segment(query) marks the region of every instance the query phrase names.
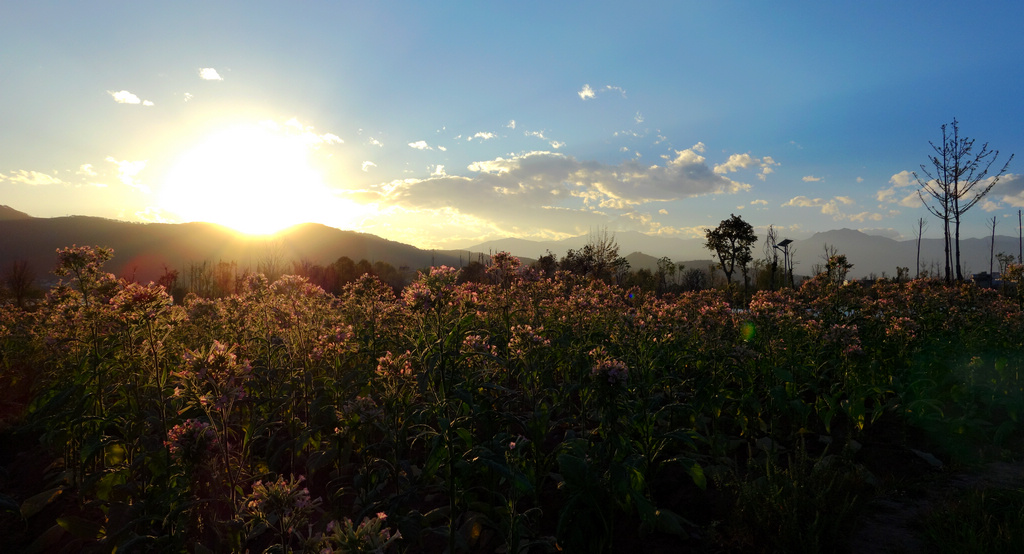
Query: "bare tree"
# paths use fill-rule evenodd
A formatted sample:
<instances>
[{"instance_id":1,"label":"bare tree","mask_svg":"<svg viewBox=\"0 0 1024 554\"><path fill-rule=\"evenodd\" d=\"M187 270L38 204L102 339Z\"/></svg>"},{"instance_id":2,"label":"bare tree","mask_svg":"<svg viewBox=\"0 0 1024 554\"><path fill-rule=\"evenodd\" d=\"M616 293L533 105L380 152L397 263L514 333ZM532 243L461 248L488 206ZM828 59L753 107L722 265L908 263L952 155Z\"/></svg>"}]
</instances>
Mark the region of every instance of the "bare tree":
<instances>
[{"instance_id":1,"label":"bare tree","mask_svg":"<svg viewBox=\"0 0 1024 554\"><path fill-rule=\"evenodd\" d=\"M770 224L766 232L766 236L763 248L766 263L770 269L770 288L775 291L776 287L776 278L778 270L778 232Z\"/></svg>"},{"instance_id":2,"label":"bare tree","mask_svg":"<svg viewBox=\"0 0 1024 554\"><path fill-rule=\"evenodd\" d=\"M24 308L27 300L31 295L33 290L36 277L27 260L23 259L19 259L12 262L8 268L3 272L3 282L9 292L17 307Z\"/></svg>"},{"instance_id":3,"label":"bare tree","mask_svg":"<svg viewBox=\"0 0 1024 554\"><path fill-rule=\"evenodd\" d=\"M915 278L919 277L921 276L920 261L921 243L924 232L927 226L924 217L919 217L917 224L917 230L916 234L917 240L917 250L915 274Z\"/></svg>"},{"instance_id":4,"label":"bare tree","mask_svg":"<svg viewBox=\"0 0 1024 554\"><path fill-rule=\"evenodd\" d=\"M942 125L942 145L929 142L935 152L929 159L932 169L922 163L921 170L925 178L913 173L920 186L918 195L928 210L943 221L944 229L946 260L946 281L952 281L952 267L955 265L956 280L963 281L960 253L960 227L963 215L984 198L1006 172L1013 158L1012 154L1000 170L990 176L990 169L997 159L1000 151L988 149L988 143L984 143L978 151L974 151L975 140L959 135L958 121L954 118L950 125ZM955 252L955 264L950 249Z\"/></svg>"},{"instance_id":5,"label":"bare tree","mask_svg":"<svg viewBox=\"0 0 1024 554\"><path fill-rule=\"evenodd\" d=\"M990 222L991 232L990 255L990 263L989 274L990 280L993 280L994 285L994 279L993 275L994 267L994 260L995 254L994 250L995 236L995 231L997 222L997 218L993 216Z\"/></svg>"},{"instance_id":6,"label":"bare tree","mask_svg":"<svg viewBox=\"0 0 1024 554\"><path fill-rule=\"evenodd\" d=\"M262 274L271 282L275 281L282 276L287 269L287 265L284 245L281 240L272 241L267 241L264 245L264 249L260 258L257 263L256 272Z\"/></svg>"},{"instance_id":7,"label":"bare tree","mask_svg":"<svg viewBox=\"0 0 1024 554\"><path fill-rule=\"evenodd\" d=\"M609 234L606 227L598 231L592 231L589 235L587 244L579 250L568 250L565 257L560 262L561 268L576 274L583 275L609 282L624 271L628 271L628 262L618 254L619 248L613 233Z\"/></svg>"}]
</instances>

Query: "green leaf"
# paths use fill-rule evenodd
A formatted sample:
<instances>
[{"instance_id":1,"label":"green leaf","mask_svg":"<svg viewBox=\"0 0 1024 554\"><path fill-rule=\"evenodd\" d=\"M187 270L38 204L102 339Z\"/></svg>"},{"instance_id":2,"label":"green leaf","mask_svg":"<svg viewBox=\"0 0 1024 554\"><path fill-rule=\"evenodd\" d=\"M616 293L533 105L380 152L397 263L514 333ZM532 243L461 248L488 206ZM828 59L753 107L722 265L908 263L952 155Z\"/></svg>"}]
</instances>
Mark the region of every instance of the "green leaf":
<instances>
[{"instance_id":1,"label":"green leaf","mask_svg":"<svg viewBox=\"0 0 1024 554\"><path fill-rule=\"evenodd\" d=\"M105 536L105 531L102 525L96 522L87 520L83 518L75 516L66 516L57 518L57 524L75 536L82 539L89 540L98 539Z\"/></svg>"},{"instance_id":2,"label":"green leaf","mask_svg":"<svg viewBox=\"0 0 1024 554\"><path fill-rule=\"evenodd\" d=\"M35 495L25 500L21 506L21 514L23 518L29 518L37 514L61 495L63 491L63 487L57 487Z\"/></svg>"},{"instance_id":3,"label":"green leaf","mask_svg":"<svg viewBox=\"0 0 1024 554\"><path fill-rule=\"evenodd\" d=\"M30 554L48 552L53 552L56 546L66 532L60 525L55 524L40 535L26 548L25 553Z\"/></svg>"},{"instance_id":4,"label":"green leaf","mask_svg":"<svg viewBox=\"0 0 1024 554\"><path fill-rule=\"evenodd\" d=\"M7 495L0 494L0 512L20 512L20 507L16 501L11 497Z\"/></svg>"}]
</instances>

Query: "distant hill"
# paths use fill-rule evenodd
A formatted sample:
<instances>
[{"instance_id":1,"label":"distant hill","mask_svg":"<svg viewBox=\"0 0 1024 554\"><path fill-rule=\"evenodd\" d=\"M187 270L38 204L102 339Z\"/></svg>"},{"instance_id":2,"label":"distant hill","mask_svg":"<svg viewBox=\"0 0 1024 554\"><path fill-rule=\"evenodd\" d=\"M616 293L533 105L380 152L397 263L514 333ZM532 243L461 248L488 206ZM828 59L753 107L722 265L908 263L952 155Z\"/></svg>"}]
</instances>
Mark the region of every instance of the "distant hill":
<instances>
[{"instance_id":1,"label":"distant hill","mask_svg":"<svg viewBox=\"0 0 1024 554\"><path fill-rule=\"evenodd\" d=\"M41 282L52 281L57 249L75 244L113 247L116 256L107 269L119 276L131 276L144 283L158 278L167 267L184 273L190 263L236 261L240 269L256 269L262 262L273 259L291 271L291 262L304 260L326 265L345 255L353 260L384 261L397 268L420 269L435 265L464 266L475 260L486 262L490 254L507 251L529 263L550 251L559 259L570 249L581 249L590 239L588 234L557 241L534 241L511 238L481 243L464 250L425 250L372 235L315 224L298 225L269 238L240 235L227 228L207 223L159 224L134 223L87 216L36 218L7 206L0 206L0 270L19 258L27 260ZM807 239L795 240L790 247L796 275L811 275L816 265L823 265L826 245L845 255L854 266L849 277L895 275L898 266L915 271L917 240L898 241L849 229L840 229L815 234ZM614 233L614 239L634 270L645 268L655 272L658 259L665 256L684 267L706 269L714 257L703 246L705 240L652 236L636 232ZM967 274L989 270L990 238L966 238L961 240L962 265ZM921 269L942 271L943 240L926 238L921 245ZM1017 237L996 236L995 252L1017 253L1019 246ZM756 260L764 257L763 243L757 243L753 253Z\"/></svg>"},{"instance_id":2,"label":"distant hill","mask_svg":"<svg viewBox=\"0 0 1024 554\"><path fill-rule=\"evenodd\" d=\"M6 205L0 205L0 221L32 219L32 216L14 209Z\"/></svg>"},{"instance_id":3,"label":"distant hill","mask_svg":"<svg viewBox=\"0 0 1024 554\"><path fill-rule=\"evenodd\" d=\"M896 276L897 267L907 267L912 275L915 271L917 252L917 240L899 241L850 229L840 229L818 233L808 238L794 241L790 247L794 262L794 272L798 275L811 275L816 265L824 265L823 255L827 246L835 248L837 253L846 255L853 268L850 273L851 279L871 276ZM677 264L683 263L687 268L698 267L704 269L714 256L704 246L704 239L685 239L670 237L651 236L636 232L623 232L613 234L621 254L628 252L632 269L646 268L654 270L658 259L666 255ZM518 256L538 256L549 250L561 259L569 248L578 249L587 243L589 235L583 235L557 241L532 241L517 239L505 239L477 244L470 249L483 252L504 250ZM990 238L961 238L961 262L966 274L989 271ZM944 255L942 238L921 240L921 270L942 270ZM996 235L995 252L1018 253L1018 237ZM764 259L763 235L753 249L754 259ZM638 257L631 253L643 253L645 257Z\"/></svg>"},{"instance_id":4,"label":"distant hill","mask_svg":"<svg viewBox=\"0 0 1024 554\"><path fill-rule=\"evenodd\" d=\"M619 246L620 255L636 252L640 252L658 258L666 256L673 260L693 260L711 257L708 251L703 247L704 239L683 239L675 237L664 237L648 235L634 231L614 232L614 240ZM579 249L586 245L590 238L588 234L555 241L535 241L511 238L485 242L471 246L470 250L481 252L493 252L506 251L518 256L540 257L550 250L558 259L565 255L568 249Z\"/></svg>"},{"instance_id":5,"label":"distant hill","mask_svg":"<svg viewBox=\"0 0 1024 554\"><path fill-rule=\"evenodd\" d=\"M269 238L240 235L225 227L204 223L164 224L160 223L133 223L94 217L78 216L51 218L34 218L27 216L23 218L0 218L0 269L17 259L27 260L40 282L53 281L51 273L57 264L56 249L73 245L94 245L114 248L115 258L106 265L109 272L144 282L157 279L166 267L179 270L183 274L190 263L236 261L240 269L255 269L263 262L273 259L290 271L292 261L308 260L320 264L328 264L345 255L357 262L362 259L386 262L398 268L422 269L434 265L459 266L461 254L465 266L473 254L465 251L453 253L429 251L368 234L341 230L318 224L301 224Z\"/></svg>"}]
</instances>

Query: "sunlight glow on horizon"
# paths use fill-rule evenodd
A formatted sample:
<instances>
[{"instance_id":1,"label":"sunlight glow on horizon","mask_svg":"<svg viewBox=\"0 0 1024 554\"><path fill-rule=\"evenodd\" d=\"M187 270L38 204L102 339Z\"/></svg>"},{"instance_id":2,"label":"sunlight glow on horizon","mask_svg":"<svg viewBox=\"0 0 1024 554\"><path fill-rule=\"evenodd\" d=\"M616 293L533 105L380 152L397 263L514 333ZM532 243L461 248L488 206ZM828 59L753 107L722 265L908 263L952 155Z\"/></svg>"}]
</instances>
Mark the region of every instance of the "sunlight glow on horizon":
<instances>
[{"instance_id":1,"label":"sunlight glow on horizon","mask_svg":"<svg viewBox=\"0 0 1024 554\"><path fill-rule=\"evenodd\" d=\"M353 225L356 205L333 195L309 161L309 147L298 137L286 135L264 125L241 125L215 133L182 155L168 174L162 187L161 206L183 220L211 222L229 227L245 234L268 235L298 224L312 222L340 227Z\"/></svg>"}]
</instances>

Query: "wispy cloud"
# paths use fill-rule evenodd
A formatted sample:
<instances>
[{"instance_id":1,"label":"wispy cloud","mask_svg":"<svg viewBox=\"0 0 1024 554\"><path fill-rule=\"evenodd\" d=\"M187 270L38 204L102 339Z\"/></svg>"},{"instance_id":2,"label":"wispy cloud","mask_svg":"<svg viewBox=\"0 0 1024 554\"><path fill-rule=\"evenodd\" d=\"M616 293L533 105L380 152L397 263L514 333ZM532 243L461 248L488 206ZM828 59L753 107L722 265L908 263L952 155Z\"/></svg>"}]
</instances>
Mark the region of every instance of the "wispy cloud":
<instances>
[{"instance_id":1,"label":"wispy cloud","mask_svg":"<svg viewBox=\"0 0 1024 554\"><path fill-rule=\"evenodd\" d=\"M623 98L627 97L626 96L626 92L623 88L616 86L611 85L607 85L603 88L608 91L612 91L620 93Z\"/></svg>"},{"instance_id":2,"label":"wispy cloud","mask_svg":"<svg viewBox=\"0 0 1024 554\"><path fill-rule=\"evenodd\" d=\"M732 154L727 161L714 167L715 174L723 174L732 173L742 169L757 167L761 170L757 177L761 180L766 180L766 176L774 172L774 166L780 165L770 156L765 156L761 158L754 157L747 153L741 154Z\"/></svg>"},{"instance_id":3,"label":"wispy cloud","mask_svg":"<svg viewBox=\"0 0 1024 554\"><path fill-rule=\"evenodd\" d=\"M325 145L330 145L343 144L344 140L334 133L318 133L313 126L305 125L295 118L291 118L280 124L271 120L260 121L260 125L277 132L282 132L286 135L298 140L306 146L315 149Z\"/></svg>"},{"instance_id":4,"label":"wispy cloud","mask_svg":"<svg viewBox=\"0 0 1024 554\"><path fill-rule=\"evenodd\" d=\"M147 193L151 191L148 186L139 182L137 179L138 174L145 168L147 161L144 160L138 161L119 160L109 155L105 160L116 165L119 179L122 183L128 186L142 191Z\"/></svg>"},{"instance_id":5,"label":"wispy cloud","mask_svg":"<svg viewBox=\"0 0 1024 554\"><path fill-rule=\"evenodd\" d=\"M565 143L561 141L551 139L544 135L544 131L526 131L523 133L527 136L530 136L538 138L542 140L547 141L552 148L557 149L564 147Z\"/></svg>"},{"instance_id":6,"label":"wispy cloud","mask_svg":"<svg viewBox=\"0 0 1024 554\"><path fill-rule=\"evenodd\" d=\"M814 176L812 175L808 175L801 178L805 182L818 182L823 180L823 178Z\"/></svg>"},{"instance_id":7,"label":"wispy cloud","mask_svg":"<svg viewBox=\"0 0 1024 554\"><path fill-rule=\"evenodd\" d=\"M0 181L5 181L33 186L65 184L60 178L44 173L30 170L18 170L9 172L7 175L0 174Z\"/></svg>"},{"instance_id":8,"label":"wispy cloud","mask_svg":"<svg viewBox=\"0 0 1024 554\"><path fill-rule=\"evenodd\" d=\"M117 103L126 104L140 104L144 106L152 106L155 104L148 100L143 101L136 95L126 90L119 91L107 91Z\"/></svg>"},{"instance_id":9,"label":"wispy cloud","mask_svg":"<svg viewBox=\"0 0 1024 554\"><path fill-rule=\"evenodd\" d=\"M199 78L203 80L208 80L221 81L224 79L215 68L209 67L199 68L198 71Z\"/></svg>"},{"instance_id":10,"label":"wispy cloud","mask_svg":"<svg viewBox=\"0 0 1024 554\"><path fill-rule=\"evenodd\" d=\"M577 93L581 100L595 99L600 91L601 93L608 92L618 92L624 99L626 96L626 92L622 87L611 85L606 85L598 90L593 89L590 84L584 84L582 89L577 92Z\"/></svg>"},{"instance_id":11,"label":"wispy cloud","mask_svg":"<svg viewBox=\"0 0 1024 554\"><path fill-rule=\"evenodd\" d=\"M846 220L855 222L874 221L878 221L884 218L883 214L868 212L862 212L854 214L848 214L843 211L843 206L851 206L855 205L855 201L851 198L846 196L837 196L830 199L814 198L809 198L805 196L797 196L782 204L783 207L795 207L818 208L822 214L831 216L835 221Z\"/></svg>"},{"instance_id":12,"label":"wispy cloud","mask_svg":"<svg viewBox=\"0 0 1024 554\"><path fill-rule=\"evenodd\" d=\"M363 172L368 172L370 167L378 167L376 166L378 165L371 161L367 160L368 161L363 161L361 165L361 168Z\"/></svg>"}]
</instances>

